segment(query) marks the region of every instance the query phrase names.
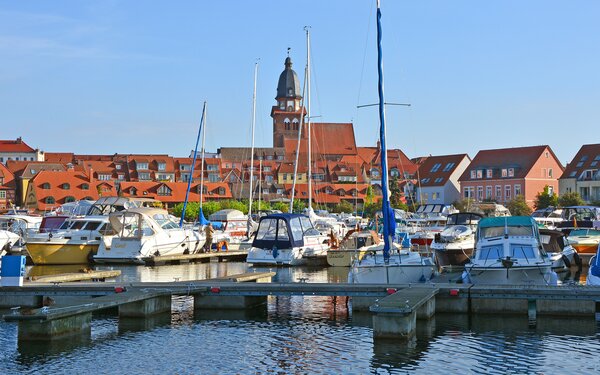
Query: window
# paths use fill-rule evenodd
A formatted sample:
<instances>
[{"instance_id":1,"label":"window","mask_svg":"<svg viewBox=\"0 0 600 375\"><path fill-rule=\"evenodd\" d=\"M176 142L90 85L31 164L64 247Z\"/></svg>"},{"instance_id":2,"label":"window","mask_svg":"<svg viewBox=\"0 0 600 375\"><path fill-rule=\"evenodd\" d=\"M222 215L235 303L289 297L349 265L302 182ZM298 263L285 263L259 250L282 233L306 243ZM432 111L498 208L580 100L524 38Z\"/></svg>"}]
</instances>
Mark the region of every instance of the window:
<instances>
[{"instance_id":1,"label":"window","mask_svg":"<svg viewBox=\"0 0 600 375\"><path fill-rule=\"evenodd\" d=\"M283 194L283 189L279 188L277 190L277 194Z\"/></svg>"},{"instance_id":2,"label":"window","mask_svg":"<svg viewBox=\"0 0 600 375\"><path fill-rule=\"evenodd\" d=\"M159 162L158 165L158 170L161 171L165 171L166 169L166 163L162 162Z\"/></svg>"},{"instance_id":3,"label":"window","mask_svg":"<svg viewBox=\"0 0 600 375\"><path fill-rule=\"evenodd\" d=\"M70 188L70 184L66 183L63 183L62 188L64 190L69 190Z\"/></svg>"},{"instance_id":4,"label":"window","mask_svg":"<svg viewBox=\"0 0 600 375\"><path fill-rule=\"evenodd\" d=\"M508 168L508 177L514 177L514 168Z\"/></svg>"},{"instance_id":5,"label":"window","mask_svg":"<svg viewBox=\"0 0 600 375\"><path fill-rule=\"evenodd\" d=\"M379 170L375 168L372 168L371 171L371 177L376 178L380 176Z\"/></svg>"},{"instance_id":6,"label":"window","mask_svg":"<svg viewBox=\"0 0 600 375\"><path fill-rule=\"evenodd\" d=\"M581 161L577 163L576 166L577 168L578 166L578 168L583 166L584 163Z\"/></svg>"},{"instance_id":7,"label":"window","mask_svg":"<svg viewBox=\"0 0 600 375\"><path fill-rule=\"evenodd\" d=\"M477 199L481 201L482 199L483 201L483 186L478 186L477 189Z\"/></svg>"},{"instance_id":8,"label":"window","mask_svg":"<svg viewBox=\"0 0 600 375\"><path fill-rule=\"evenodd\" d=\"M66 203L74 202L75 200L76 199L72 196L67 196L64 201Z\"/></svg>"},{"instance_id":9,"label":"window","mask_svg":"<svg viewBox=\"0 0 600 375\"><path fill-rule=\"evenodd\" d=\"M34 169L30 169L30 173L33 175L37 174L36 173L36 170Z\"/></svg>"},{"instance_id":10,"label":"window","mask_svg":"<svg viewBox=\"0 0 600 375\"><path fill-rule=\"evenodd\" d=\"M6 191L2 190L0 190L0 199L6 199Z\"/></svg>"},{"instance_id":11,"label":"window","mask_svg":"<svg viewBox=\"0 0 600 375\"><path fill-rule=\"evenodd\" d=\"M439 193L437 192L433 192L432 195L432 200L436 200L439 199Z\"/></svg>"},{"instance_id":12,"label":"window","mask_svg":"<svg viewBox=\"0 0 600 375\"><path fill-rule=\"evenodd\" d=\"M51 187L49 183L45 183L43 184L42 184L41 188L44 189L50 189Z\"/></svg>"},{"instance_id":13,"label":"window","mask_svg":"<svg viewBox=\"0 0 600 375\"><path fill-rule=\"evenodd\" d=\"M509 185L505 185L505 200L507 200L507 201L511 199L511 186Z\"/></svg>"},{"instance_id":14,"label":"window","mask_svg":"<svg viewBox=\"0 0 600 375\"><path fill-rule=\"evenodd\" d=\"M475 179L476 177L476 172L475 170L471 170L470 173L470 175L471 179Z\"/></svg>"},{"instance_id":15,"label":"window","mask_svg":"<svg viewBox=\"0 0 600 375\"><path fill-rule=\"evenodd\" d=\"M432 167L431 172L437 172L441 166L441 163L437 163Z\"/></svg>"},{"instance_id":16,"label":"window","mask_svg":"<svg viewBox=\"0 0 600 375\"><path fill-rule=\"evenodd\" d=\"M492 186L486 186L486 199L492 199Z\"/></svg>"},{"instance_id":17,"label":"window","mask_svg":"<svg viewBox=\"0 0 600 375\"><path fill-rule=\"evenodd\" d=\"M150 173L146 172L143 172L138 174L139 176L139 180L150 180Z\"/></svg>"},{"instance_id":18,"label":"window","mask_svg":"<svg viewBox=\"0 0 600 375\"><path fill-rule=\"evenodd\" d=\"M493 176L493 170L491 169L487 169L486 172L486 178L492 178Z\"/></svg>"},{"instance_id":19,"label":"window","mask_svg":"<svg viewBox=\"0 0 600 375\"><path fill-rule=\"evenodd\" d=\"M464 197L467 198L472 198L473 196L473 187L465 187L464 190Z\"/></svg>"},{"instance_id":20,"label":"window","mask_svg":"<svg viewBox=\"0 0 600 375\"><path fill-rule=\"evenodd\" d=\"M130 194L133 196L136 196L137 194L137 189L134 187L133 186L130 190Z\"/></svg>"},{"instance_id":21,"label":"window","mask_svg":"<svg viewBox=\"0 0 600 375\"><path fill-rule=\"evenodd\" d=\"M225 195L225 188L223 187L219 187L218 192L219 195Z\"/></svg>"},{"instance_id":22,"label":"window","mask_svg":"<svg viewBox=\"0 0 600 375\"><path fill-rule=\"evenodd\" d=\"M390 176L394 177L398 177L400 174L399 170L396 168L392 168L390 171ZM346 168L343 168L340 170L345 171Z\"/></svg>"},{"instance_id":23,"label":"window","mask_svg":"<svg viewBox=\"0 0 600 375\"><path fill-rule=\"evenodd\" d=\"M598 162L599 161L594 160L590 165L592 167L593 167L597 166Z\"/></svg>"},{"instance_id":24,"label":"window","mask_svg":"<svg viewBox=\"0 0 600 375\"><path fill-rule=\"evenodd\" d=\"M580 160L582 162L584 162L588 160L588 156L587 155L583 155Z\"/></svg>"},{"instance_id":25,"label":"window","mask_svg":"<svg viewBox=\"0 0 600 375\"><path fill-rule=\"evenodd\" d=\"M430 178L423 178L421 181L421 183L425 184L429 182L430 180Z\"/></svg>"},{"instance_id":26,"label":"window","mask_svg":"<svg viewBox=\"0 0 600 375\"><path fill-rule=\"evenodd\" d=\"M271 167L269 166L264 166L263 168L263 172L271 172Z\"/></svg>"},{"instance_id":27,"label":"window","mask_svg":"<svg viewBox=\"0 0 600 375\"><path fill-rule=\"evenodd\" d=\"M273 160L273 155L267 155L267 160Z\"/></svg>"},{"instance_id":28,"label":"window","mask_svg":"<svg viewBox=\"0 0 600 375\"><path fill-rule=\"evenodd\" d=\"M501 199L502 194L501 185L496 185L495 188L495 194L497 200Z\"/></svg>"},{"instance_id":29,"label":"window","mask_svg":"<svg viewBox=\"0 0 600 375\"><path fill-rule=\"evenodd\" d=\"M477 178L479 179L483 178L483 170L477 170Z\"/></svg>"},{"instance_id":30,"label":"window","mask_svg":"<svg viewBox=\"0 0 600 375\"><path fill-rule=\"evenodd\" d=\"M81 189L84 190L89 190L89 185L90 184L84 183L81 185Z\"/></svg>"},{"instance_id":31,"label":"window","mask_svg":"<svg viewBox=\"0 0 600 375\"><path fill-rule=\"evenodd\" d=\"M515 184L514 187L514 196L516 197L520 195L522 195L521 189L521 185L519 184Z\"/></svg>"},{"instance_id":32,"label":"window","mask_svg":"<svg viewBox=\"0 0 600 375\"><path fill-rule=\"evenodd\" d=\"M99 174L98 177L99 180L106 181L111 179L111 175L107 174Z\"/></svg>"},{"instance_id":33,"label":"window","mask_svg":"<svg viewBox=\"0 0 600 375\"><path fill-rule=\"evenodd\" d=\"M273 176L269 176L271 175L265 177L265 181L268 183L272 183L273 181Z\"/></svg>"},{"instance_id":34,"label":"window","mask_svg":"<svg viewBox=\"0 0 600 375\"><path fill-rule=\"evenodd\" d=\"M125 178L124 174L118 174L118 180L122 180L121 181L125 180Z\"/></svg>"},{"instance_id":35,"label":"window","mask_svg":"<svg viewBox=\"0 0 600 375\"><path fill-rule=\"evenodd\" d=\"M284 159L283 155L278 155L277 158L277 160L283 160Z\"/></svg>"},{"instance_id":36,"label":"window","mask_svg":"<svg viewBox=\"0 0 600 375\"><path fill-rule=\"evenodd\" d=\"M553 177L553 170L554 169L550 168L548 170L548 177L551 178Z\"/></svg>"},{"instance_id":37,"label":"window","mask_svg":"<svg viewBox=\"0 0 600 375\"><path fill-rule=\"evenodd\" d=\"M508 175L507 169L502 169L501 172L501 177L507 177Z\"/></svg>"},{"instance_id":38,"label":"window","mask_svg":"<svg viewBox=\"0 0 600 375\"><path fill-rule=\"evenodd\" d=\"M216 164L208 164L207 167L207 171L217 171L218 169L218 165Z\"/></svg>"},{"instance_id":39,"label":"window","mask_svg":"<svg viewBox=\"0 0 600 375\"><path fill-rule=\"evenodd\" d=\"M116 164L115 167L116 170L121 170L122 166L120 164Z\"/></svg>"},{"instance_id":40,"label":"window","mask_svg":"<svg viewBox=\"0 0 600 375\"><path fill-rule=\"evenodd\" d=\"M146 162L137 162L136 165L136 169L139 170L147 170L148 168L148 163Z\"/></svg>"},{"instance_id":41,"label":"window","mask_svg":"<svg viewBox=\"0 0 600 375\"><path fill-rule=\"evenodd\" d=\"M172 178L171 174L170 174L161 173L157 174L157 179L160 181L171 181L172 179Z\"/></svg>"},{"instance_id":42,"label":"window","mask_svg":"<svg viewBox=\"0 0 600 375\"><path fill-rule=\"evenodd\" d=\"M208 175L208 178L209 182L219 182L220 180L220 178L218 174L214 174L212 173ZM256 176L254 176L254 179L256 179Z\"/></svg>"},{"instance_id":43,"label":"window","mask_svg":"<svg viewBox=\"0 0 600 375\"><path fill-rule=\"evenodd\" d=\"M191 169L191 165L187 164L181 164L180 166L180 170L183 171L190 171Z\"/></svg>"},{"instance_id":44,"label":"window","mask_svg":"<svg viewBox=\"0 0 600 375\"><path fill-rule=\"evenodd\" d=\"M158 189L157 194L160 196L170 196L171 194L171 190L168 186L164 185L161 185Z\"/></svg>"},{"instance_id":45,"label":"window","mask_svg":"<svg viewBox=\"0 0 600 375\"><path fill-rule=\"evenodd\" d=\"M435 183L438 184L442 182L443 180L443 178L441 177L439 177L435 179Z\"/></svg>"},{"instance_id":46,"label":"window","mask_svg":"<svg viewBox=\"0 0 600 375\"><path fill-rule=\"evenodd\" d=\"M444 172L448 172L449 171L454 167L455 163L451 162L452 163L447 163L443 170Z\"/></svg>"},{"instance_id":47,"label":"window","mask_svg":"<svg viewBox=\"0 0 600 375\"><path fill-rule=\"evenodd\" d=\"M45 203L48 204L55 204L55 200L54 197L50 196L48 196L47 198L46 196Z\"/></svg>"},{"instance_id":48,"label":"window","mask_svg":"<svg viewBox=\"0 0 600 375\"><path fill-rule=\"evenodd\" d=\"M577 171L572 171L569 176L570 177L576 177L577 173Z\"/></svg>"}]
</instances>

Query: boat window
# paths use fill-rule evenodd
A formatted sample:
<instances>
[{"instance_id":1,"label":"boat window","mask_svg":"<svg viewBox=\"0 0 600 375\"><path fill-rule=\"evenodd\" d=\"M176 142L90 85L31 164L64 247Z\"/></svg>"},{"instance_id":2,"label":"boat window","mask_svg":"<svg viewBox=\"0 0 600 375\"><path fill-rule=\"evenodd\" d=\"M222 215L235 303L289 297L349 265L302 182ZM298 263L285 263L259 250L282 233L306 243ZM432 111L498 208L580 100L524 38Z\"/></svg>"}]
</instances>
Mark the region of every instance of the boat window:
<instances>
[{"instance_id":1,"label":"boat window","mask_svg":"<svg viewBox=\"0 0 600 375\"><path fill-rule=\"evenodd\" d=\"M506 230L509 236L533 236L533 227L529 226L509 226L507 227L486 227L480 229L480 238L491 238L495 237L504 236Z\"/></svg>"},{"instance_id":2,"label":"boat window","mask_svg":"<svg viewBox=\"0 0 600 375\"><path fill-rule=\"evenodd\" d=\"M102 223L100 222L95 221L91 221L86 223L88 224L85 226L85 230L91 230L89 231L97 230Z\"/></svg>"},{"instance_id":3,"label":"boat window","mask_svg":"<svg viewBox=\"0 0 600 375\"><path fill-rule=\"evenodd\" d=\"M304 232L309 229L313 228L313 227L312 223L308 217L300 217L300 219L302 227L303 232Z\"/></svg>"},{"instance_id":4,"label":"boat window","mask_svg":"<svg viewBox=\"0 0 600 375\"><path fill-rule=\"evenodd\" d=\"M256 236L256 240L276 240L276 231L277 219L263 219L260 223L258 231Z\"/></svg>"},{"instance_id":5,"label":"boat window","mask_svg":"<svg viewBox=\"0 0 600 375\"><path fill-rule=\"evenodd\" d=\"M72 230L78 230L83 228L87 222L85 221L74 221L70 227L69 229Z\"/></svg>"},{"instance_id":6,"label":"boat window","mask_svg":"<svg viewBox=\"0 0 600 375\"><path fill-rule=\"evenodd\" d=\"M503 257L503 249L502 245L494 245L492 246L485 246L480 249L478 259L482 260L486 263L495 263L499 259Z\"/></svg>"},{"instance_id":7,"label":"boat window","mask_svg":"<svg viewBox=\"0 0 600 375\"><path fill-rule=\"evenodd\" d=\"M303 232L300 217L295 217L297 218L293 218L290 222L291 229L293 238L295 241L302 240L303 236Z\"/></svg>"},{"instance_id":8,"label":"boat window","mask_svg":"<svg viewBox=\"0 0 600 375\"><path fill-rule=\"evenodd\" d=\"M169 216L162 214L155 214L154 216L153 214L153 219L158 223L161 228L166 229L173 229L178 227L178 225L171 220L170 220Z\"/></svg>"},{"instance_id":9,"label":"boat window","mask_svg":"<svg viewBox=\"0 0 600 375\"><path fill-rule=\"evenodd\" d=\"M72 223L71 221L64 221L59 227L58 229L68 229L69 227Z\"/></svg>"},{"instance_id":10,"label":"boat window","mask_svg":"<svg viewBox=\"0 0 600 375\"><path fill-rule=\"evenodd\" d=\"M278 220L277 239L278 241L285 240L289 240L289 237L287 227L285 220Z\"/></svg>"},{"instance_id":11,"label":"boat window","mask_svg":"<svg viewBox=\"0 0 600 375\"><path fill-rule=\"evenodd\" d=\"M116 234L113 229L111 225L108 223L103 223L98 230L99 233L103 235L112 235Z\"/></svg>"},{"instance_id":12,"label":"boat window","mask_svg":"<svg viewBox=\"0 0 600 375\"><path fill-rule=\"evenodd\" d=\"M531 260L535 259L535 253L533 247L529 245L512 244L510 248L511 249L510 253L512 258L526 259Z\"/></svg>"}]
</instances>

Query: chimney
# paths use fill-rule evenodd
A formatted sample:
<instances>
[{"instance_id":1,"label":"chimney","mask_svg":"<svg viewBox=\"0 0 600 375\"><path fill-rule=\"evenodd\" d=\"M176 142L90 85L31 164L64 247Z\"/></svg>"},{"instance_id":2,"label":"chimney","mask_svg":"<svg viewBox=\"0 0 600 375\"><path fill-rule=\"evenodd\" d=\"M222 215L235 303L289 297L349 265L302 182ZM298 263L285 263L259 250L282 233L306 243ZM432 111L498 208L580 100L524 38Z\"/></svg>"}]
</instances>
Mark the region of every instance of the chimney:
<instances>
[{"instance_id":1,"label":"chimney","mask_svg":"<svg viewBox=\"0 0 600 375\"><path fill-rule=\"evenodd\" d=\"M93 183L94 179L94 171L91 165L88 165L89 182L92 183Z\"/></svg>"},{"instance_id":2,"label":"chimney","mask_svg":"<svg viewBox=\"0 0 600 375\"><path fill-rule=\"evenodd\" d=\"M16 143L19 144L23 143L22 141L22 137L18 137L16 140Z\"/></svg>"}]
</instances>

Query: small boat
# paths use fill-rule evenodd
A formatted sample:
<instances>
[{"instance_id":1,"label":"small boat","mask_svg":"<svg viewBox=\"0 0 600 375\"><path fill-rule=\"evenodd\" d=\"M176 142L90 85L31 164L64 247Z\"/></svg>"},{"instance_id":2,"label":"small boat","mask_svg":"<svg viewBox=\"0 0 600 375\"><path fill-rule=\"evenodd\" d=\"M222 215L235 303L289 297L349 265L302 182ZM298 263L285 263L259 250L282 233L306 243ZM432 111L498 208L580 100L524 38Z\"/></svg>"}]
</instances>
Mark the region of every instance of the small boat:
<instances>
[{"instance_id":1,"label":"small boat","mask_svg":"<svg viewBox=\"0 0 600 375\"><path fill-rule=\"evenodd\" d=\"M310 264L325 264L328 248L328 237L321 234L313 225L306 215L282 213L283 214L270 214L261 218L258 229L247 255L247 263L254 265L292 266Z\"/></svg>"},{"instance_id":2,"label":"small boat","mask_svg":"<svg viewBox=\"0 0 600 375\"><path fill-rule=\"evenodd\" d=\"M103 241L100 245L98 252L93 258L96 263L130 263L143 264L145 259L155 256L178 255L199 252L204 244L204 238L191 229L179 227L178 222L163 209L140 207L114 213L108 216L114 235L110 243Z\"/></svg>"},{"instance_id":3,"label":"small boat","mask_svg":"<svg viewBox=\"0 0 600 375\"><path fill-rule=\"evenodd\" d=\"M35 265L62 264L84 264L90 262L92 256L96 253L104 235L110 235L110 226L107 216L86 216L84 217L75 217L65 220L59 228L55 230L41 231L36 234L30 235L26 243L27 252Z\"/></svg>"},{"instance_id":4,"label":"small boat","mask_svg":"<svg viewBox=\"0 0 600 375\"><path fill-rule=\"evenodd\" d=\"M485 218L479 222L476 235L476 245L475 254L466 265L462 277L464 283L502 285L557 285L558 277L552 269L553 263L548 254L541 245L537 222L530 216L509 216L505 217Z\"/></svg>"},{"instance_id":5,"label":"small boat","mask_svg":"<svg viewBox=\"0 0 600 375\"><path fill-rule=\"evenodd\" d=\"M557 209L551 206L546 208L534 211L531 215L540 225L543 225L549 229L556 229L558 223L560 223L563 221L562 214L563 209Z\"/></svg>"},{"instance_id":6,"label":"small boat","mask_svg":"<svg viewBox=\"0 0 600 375\"><path fill-rule=\"evenodd\" d=\"M475 233L477 228L477 224L483 217L481 214L469 212L463 213L455 213L448 215L445 228L439 233L435 235L434 241L431 246L435 256L436 263L443 269L458 267L462 268L468 262L473 253L475 246Z\"/></svg>"},{"instance_id":7,"label":"small boat","mask_svg":"<svg viewBox=\"0 0 600 375\"><path fill-rule=\"evenodd\" d=\"M380 240L376 232L371 230L351 230L346 234L337 247L333 246L330 249L327 253L327 262L329 266L344 267L349 267L354 260L360 260L366 252L365 248L379 244Z\"/></svg>"},{"instance_id":8,"label":"small boat","mask_svg":"<svg viewBox=\"0 0 600 375\"><path fill-rule=\"evenodd\" d=\"M568 235L569 242L581 257L588 259L592 257L596 252L597 249L600 242L600 229L582 228L577 228L571 230Z\"/></svg>"},{"instance_id":9,"label":"small boat","mask_svg":"<svg viewBox=\"0 0 600 375\"><path fill-rule=\"evenodd\" d=\"M14 254L22 253L25 249L25 243L30 234L36 233L39 229L43 219L42 216L15 212L11 214L0 215L0 232L4 231L12 233L18 237L17 241L10 240L6 239L6 243L2 244L2 240L0 238L0 255L2 254L2 250L7 253ZM4 236L0 235L0 237L10 237L14 239L14 236L7 233Z\"/></svg>"},{"instance_id":10,"label":"small boat","mask_svg":"<svg viewBox=\"0 0 600 375\"><path fill-rule=\"evenodd\" d=\"M566 236L562 231L544 228L539 228L540 236L540 240L544 249L548 254L552 262L552 269L557 270L568 270L574 265L581 269L582 265L582 261L579 255Z\"/></svg>"},{"instance_id":11,"label":"small boat","mask_svg":"<svg viewBox=\"0 0 600 375\"><path fill-rule=\"evenodd\" d=\"M213 243L224 241L228 242L228 248L235 250L239 249L241 245L247 238L248 230L247 215L244 215L242 211L231 209L222 209L210 215L209 216L208 220L212 222L215 229Z\"/></svg>"},{"instance_id":12,"label":"small boat","mask_svg":"<svg viewBox=\"0 0 600 375\"><path fill-rule=\"evenodd\" d=\"M586 279L586 285L596 286L600 286L600 246L597 247L596 253L590 260L588 272Z\"/></svg>"}]
</instances>

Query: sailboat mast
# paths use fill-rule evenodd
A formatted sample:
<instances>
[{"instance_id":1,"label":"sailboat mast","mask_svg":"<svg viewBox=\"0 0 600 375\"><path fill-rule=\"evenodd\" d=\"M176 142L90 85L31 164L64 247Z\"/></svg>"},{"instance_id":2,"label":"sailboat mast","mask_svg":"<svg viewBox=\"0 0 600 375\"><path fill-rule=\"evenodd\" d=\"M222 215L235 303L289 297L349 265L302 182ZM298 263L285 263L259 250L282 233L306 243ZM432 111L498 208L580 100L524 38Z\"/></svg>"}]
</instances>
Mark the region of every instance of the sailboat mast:
<instances>
[{"instance_id":1,"label":"sailboat mast","mask_svg":"<svg viewBox=\"0 0 600 375\"><path fill-rule=\"evenodd\" d=\"M255 127L256 111L256 92L257 80L258 66L258 62L255 63L254 78L253 98L252 111L251 142L251 157L250 170L249 193L249 200L248 219L251 220L252 216L252 206L253 184L253 174L254 166L253 168L254 156Z\"/></svg>"},{"instance_id":2,"label":"sailboat mast","mask_svg":"<svg viewBox=\"0 0 600 375\"><path fill-rule=\"evenodd\" d=\"M191 184L193 180L193 174L196 160L197 156L197 150L200 139L200 137L203 127L205 118L206 104L207 106L206 100L203 105L203 109L199 128L192 162L190 174L188 181L188 186L187 186L185 198L181 215L179 226L182 227L184 221L187 204L191 187Z\"/></svg>"},{"instance_id":3,"label":"sailboat mast","mask_svg":"<svg viewBox=\"0 0 600 375\"><path fill-rule=\"evenodd\" d=\"M201 162L201 166L200 187L201 185L199 203L200 209L202 209L203 205L203 201L204 179L204 172L205 152L205 148L206 126L203 126L202 131L202 143ZM204 121L206 117L206 111L203 111Z\"/></svg>"},{"instance_id":4,"label":"sailboat mast","mask_svg":"<svg viewBox=\"0 0 600 375\"><path fill-rule=\"evenodd\" d=\"M293 211L293 205L294 201L296 184L297 180L297 173L298 163L300 151L300 146L302 131L304 125L305 95L306 88L307 66L305 69L305 77L303 85L302 94L302 98L300 106L301 110L300 123L298 130L298 139L295 158L293 180L291 194L289 209L289 212L292 213Z\"/></svg>"},{"instance_id":5,"label":"sailboat mast","mask_svg":"<svg viewBox=\"0 0 600 375\"><path fill-rule=\"evenodd\" d=\"M307 54L307 66L306 70L307 76L306 83L307 81L307 91L306 95L307 99L307 135L308 139L307 143L308 153L308 169L307 173L308 183L308 212L310 213L312 210L312 160L311 156L312 152L311 141L311 117L310 107L311 109L310 101L311 97L310 90L310 38L309 27L305 27L306 32Z\"/></svg>"},{"instance_id":6,"label":"sailboat mast","mask_svg":"<svg viewBox=\"0 0 600 375\"><path fill-rule=\"evenodd\" d=\"M382 47L381 43L382 39L381 12L380 5L380 0L377 0L377 39L378 61L378 84L379 106L380 128L380 148L382 175L382 203L383 225L384 247L383 255L386 262L389 260L393 233L390 233L393 226L394 217L390 217L392 213L388 193L389 189L388 178L386 135L385 116L384 85L383 64Z\"/></svg>"}]
</instances>

